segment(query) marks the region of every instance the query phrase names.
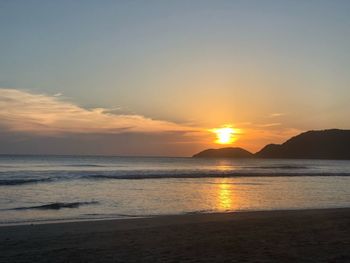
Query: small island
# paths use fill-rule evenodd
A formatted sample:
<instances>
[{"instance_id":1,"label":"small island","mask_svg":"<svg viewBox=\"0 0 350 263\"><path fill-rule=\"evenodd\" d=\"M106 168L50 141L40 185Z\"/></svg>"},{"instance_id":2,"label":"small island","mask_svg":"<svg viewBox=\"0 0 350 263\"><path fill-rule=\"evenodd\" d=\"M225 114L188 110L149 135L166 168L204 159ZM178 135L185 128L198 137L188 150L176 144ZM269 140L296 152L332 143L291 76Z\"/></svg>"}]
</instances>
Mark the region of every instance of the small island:
<instances>
[{"instance_id":1,"label":"small island","mask_svg":"<svg viewBox=\"0 0 350 263\"><path fill-rule=\"evenodd\" d=\"M198 153L193 156L194 157L204 157L223 158L250 158L254 157L254 154L244 149L237 147L225 147L227 148L215 149L208 149Z\"/></svg>"}]
</instances>

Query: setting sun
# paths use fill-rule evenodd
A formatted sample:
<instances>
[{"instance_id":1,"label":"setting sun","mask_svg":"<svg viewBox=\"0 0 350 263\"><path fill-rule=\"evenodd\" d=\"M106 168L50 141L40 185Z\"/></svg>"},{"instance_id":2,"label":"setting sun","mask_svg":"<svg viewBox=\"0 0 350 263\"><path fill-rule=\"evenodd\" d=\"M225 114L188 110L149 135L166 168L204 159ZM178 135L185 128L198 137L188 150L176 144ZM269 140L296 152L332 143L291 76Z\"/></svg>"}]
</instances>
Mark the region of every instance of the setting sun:
<instances>
[{"instance_id":1,"label":"setting sun","mask_svg":"<svg viewBox=\"0 0 350 263\"><path fill-rule=\"evenodd\" d=\"M232 143L237 139L235 138L236 130L229 126L226 126L226 127L214 129L210 130L216 134L216 140L215 142L219 144L230 144Z\"/></svg>"}]
</instances>

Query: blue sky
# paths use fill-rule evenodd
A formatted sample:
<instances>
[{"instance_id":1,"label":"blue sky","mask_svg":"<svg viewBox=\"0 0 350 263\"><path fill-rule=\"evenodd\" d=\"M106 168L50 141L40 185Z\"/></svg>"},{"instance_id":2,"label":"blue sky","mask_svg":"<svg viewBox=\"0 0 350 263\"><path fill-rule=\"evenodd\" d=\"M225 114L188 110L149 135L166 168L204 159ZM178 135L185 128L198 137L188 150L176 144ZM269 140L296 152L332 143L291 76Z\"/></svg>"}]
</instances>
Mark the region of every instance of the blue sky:
<instances>
[{"instance_id":1,"label":"blue sky","mask_svg":"<svg viewBox=\"0 0 350 263\"><path fill-rule=\"evenodd\" d=\"M68 102L84 109L104 108L117 115L135 115L179 125L176 131L190 128L196 130L218 127L224 124L231 124L244 129L255 136L247 136L236 143L254 150L271 140L283 141L284 138L297 131L338 127L350 129L348 119L350 91L349 86L350 51L350 1L124 1L13 1L0 1L0 55L0 88L24 91L31 94L59 97L61 102ZM173 146L177 155L186 154L211 144L202 141L191 145L187 141ZM134 154L146 154L141 142L140 149L135 149ZM34 136L28 130L24 136ZM261 140L253 139L261 133ZM163 147L170 147L166 139Z\"/></svg>"}]
</instances>

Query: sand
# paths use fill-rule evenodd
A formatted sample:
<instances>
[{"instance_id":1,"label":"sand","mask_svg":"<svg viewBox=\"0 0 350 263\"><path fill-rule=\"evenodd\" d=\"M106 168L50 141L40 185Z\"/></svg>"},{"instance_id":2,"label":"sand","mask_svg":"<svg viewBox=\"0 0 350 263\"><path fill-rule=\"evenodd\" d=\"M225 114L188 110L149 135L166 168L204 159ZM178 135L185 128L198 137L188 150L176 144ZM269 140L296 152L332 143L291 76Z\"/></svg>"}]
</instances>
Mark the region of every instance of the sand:
<instances>
[{"instance_id":1,"label":"sand","mask_svg":"<svg viewBox=\"0 0 350 263\"><path fill-rule=\"evenodd\" d=\"M162 216L151 218L118 220L60 223L0 227L0 262L350 262L350 209L334 209L283 211L247 212L220 214L202 214L171 216Z\"/></svg>"}]
</instances>

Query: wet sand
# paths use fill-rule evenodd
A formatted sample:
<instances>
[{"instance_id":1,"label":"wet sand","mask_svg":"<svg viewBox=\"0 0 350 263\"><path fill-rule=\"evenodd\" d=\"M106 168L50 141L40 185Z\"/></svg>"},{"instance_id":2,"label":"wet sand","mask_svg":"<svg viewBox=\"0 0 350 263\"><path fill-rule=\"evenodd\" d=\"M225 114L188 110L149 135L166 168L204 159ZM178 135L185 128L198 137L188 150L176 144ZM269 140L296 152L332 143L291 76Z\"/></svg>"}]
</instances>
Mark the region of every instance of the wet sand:
<instances>
[{"instance_id":1,"label":"wet sand","mask_svg":"<svg viewBox=\"0 0 350 263\"><path fill-rule=\"evenodd\" d=\"M201 214L170 216L162 216L151 218L43 224L37 225L7 226L0 227L0 262L350 262L350 208L330 209L286 211L246 212L219 214Z\"/></svg>"}]
</instances>

